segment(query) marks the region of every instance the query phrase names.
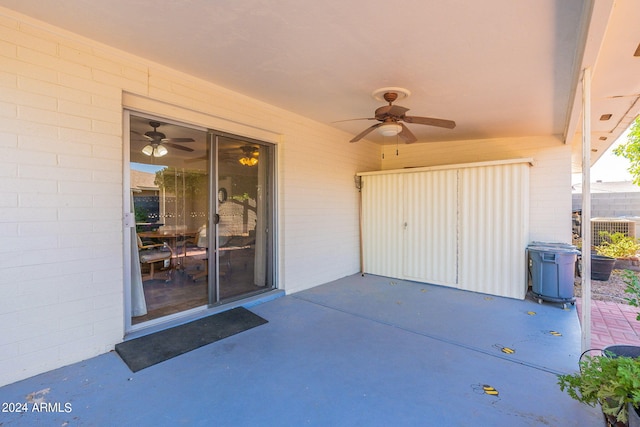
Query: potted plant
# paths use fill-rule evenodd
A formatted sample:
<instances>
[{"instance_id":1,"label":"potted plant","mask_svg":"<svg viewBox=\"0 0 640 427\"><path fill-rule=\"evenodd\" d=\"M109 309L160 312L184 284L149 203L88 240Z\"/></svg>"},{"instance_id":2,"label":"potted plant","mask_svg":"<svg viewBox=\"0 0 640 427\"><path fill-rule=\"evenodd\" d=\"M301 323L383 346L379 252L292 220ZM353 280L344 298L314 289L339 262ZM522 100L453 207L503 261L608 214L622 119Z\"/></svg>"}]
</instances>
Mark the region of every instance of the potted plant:
<instances>
[{"instance_id":1,"label":"potted plant","mask_svg":"<svg viewBox=\"0 0 640 427\"><path fill-rule=\"evenodd\" d=\"M621 276L623 281L627 286L624 292L630 294L630 296L624 298L629 305L636 307L640 307L640 279L637 274L633 271L629 270L624 270ZM638 312L636 320L640 321L640 312Z\"/></svg>"},{"instance_id":2,"label":"potted plant","mask_svg":"<svg viewBox=\"0 0 640 427\"><path fill-rule=\"evenodd\" d=\"M640 359L627 357L612 357L606 356L586 356L579 362L580 372L573 374L558 375L558 383L562 391L566 391L573 399L593 407L600 403L603 412L608 421L614 425L635 425L629 423L630 410L635 412L631 415L636 416L640 403Z\"/></svg>"},{"instance_id":3,"label":"potted plant","mask_svg":"<svg viewBox=\"0 0 640 427\"><path fill-rule=\"evenodd\" d=\"M592 280L608 281L617 259L632 260L637 260L636 256L640 248L640 242L636 238L628 236L620 232L611 233L607 231L600 231L599 234L602 240L601 244L595 247L596 255L592 255L592 272L591 276Z\"/></svg>"},{"instance_id":4,"label":"potted plant","mask_svg":"<svg viewBox=\"0 0 640 427\"><path fill-rule=\"evenodd\" d=\"M582 355L579 363L580 371L574 374L559 375L558 380L561 390L566 391L573 398L583 403L593 406L600 404L609 424L617 426L622 425L627 425L631 427L640 427L640 347L628 345L614 345L606 347L603 351L603 356L591 357ZM629 305L640 307L640 279L635 271L625 270L622 274L622 278L627 287L624 291L630 295L625 298ZM640 311L635 318L640 322Z\"/></svg>"}]
</instances>

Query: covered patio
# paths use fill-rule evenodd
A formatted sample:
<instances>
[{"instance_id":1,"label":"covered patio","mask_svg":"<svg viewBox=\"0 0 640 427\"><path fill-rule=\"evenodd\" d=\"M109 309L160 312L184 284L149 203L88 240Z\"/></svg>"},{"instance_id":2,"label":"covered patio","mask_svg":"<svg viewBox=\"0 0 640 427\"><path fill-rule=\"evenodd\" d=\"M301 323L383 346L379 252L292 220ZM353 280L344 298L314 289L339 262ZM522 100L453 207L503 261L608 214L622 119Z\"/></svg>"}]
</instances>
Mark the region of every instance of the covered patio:
<instances>
[{"instance_id":1,"label":"covered patio","mask_svg":"<svg viewBox=\"0 0 640 427\"><path fill-rule=\"evenodd\" d=\"M469 287L464 289L516 298L510 300L401 282L408 279L460 288L472 284L494 285L513 266L513 275L499 282L523 291L525 250L528 242L571 242L571 174L589 168L640 113L639 3L632 0L549 0L465 2L408 1L392 11L364 1L345 2L249 1L230 4L205 0L170 2L162 8L150 0L109 2L0 0L1 115L2 235L6 255L0 259L1 382L6 403L27 398L72 404L73 413L39 415L45 421L91 420L101 414L113 421L212 421L234 425L273 418L326 425L333 416L352 424L426 419L454 424L476 412L492 414L513 426L515 414L534 414L550 424L580 424L578 409L556 390L554 373L575 369L579 350L577 316L553 306L538 306L504 293ZM221 237L247 237L250 247L253 234L263 249L254 261L253 285L288 295L253 307L270 323L131 376L112 350L133 334L169 324L189 310L207 310L226 302L219 284L232 281L222 265ZM178 311L141 319L137 268L151 269L135 256L138 227L148 227L157 214L165 227L154 244L188 243L176 231L193 236L206 225L210 254L187 272L209 276L196 304L183 305L177 294L154 293L155 303L166 297ZM410 170L424 174L417 180L394 178L380 195L399 196L382 204L396 216L381 223L392 237L411 236L381 244L393 256L395 273L367 270L362 271L396 279L351 276L362 269L361 193L372 187L354 177ZM163 211L155 173L164 170L182 185L166 185ZM152 186L135 186L135 163L152 168ZM157 201L146 215L131 200L138 190ZM232 233L220 228L221 214L242 218L242 224ZM524 173L504 176L502 166L525 159ZM262 150L257 171L239 161ZM502 196L517 176L518 190L505 201ZM514 241L506 229L491 225L514 225L520 238ZM413 231L428 218L438 219L420 234ZM483 383L498 388L498 396L483 394ZM487 174L463 172L480 162ZM230 202L246 204L247 210L223 209ZM480 264L487 253L503 263ZM426 262L416 247L438 256ZM32 424L25 413L10 419ZM455 411L442 406L444 401L455 402ZM583 347L590 335L585 322ZM485 191L479 200L473 184ZM446 274L431 276L443 266Z\"/></svg>"},{"instance_id":2,"label":"covered patio","mask_svg":"<svg viewBox=\"0 0 640 427\"><path fill-rule=\"evenodd\" d=\"M528 298L523 301L371 275L356 274L301 292L253 305L247 308L269 321L262 325L132 374L115 351L0 388L1 402L27 403L27 413L3 413L2 425L95 425L340 426L492 425L497 426L557 425L568 426L602 426L600 411L578 404L558 389L555 374L575 371L580 353L580 325L574 306L564 310L557 304L539 304ZM50 412L31 412L34 403L47 402ZM494 388L497 394L487 394L485 386Z\"/></svg>"}]
</instances>

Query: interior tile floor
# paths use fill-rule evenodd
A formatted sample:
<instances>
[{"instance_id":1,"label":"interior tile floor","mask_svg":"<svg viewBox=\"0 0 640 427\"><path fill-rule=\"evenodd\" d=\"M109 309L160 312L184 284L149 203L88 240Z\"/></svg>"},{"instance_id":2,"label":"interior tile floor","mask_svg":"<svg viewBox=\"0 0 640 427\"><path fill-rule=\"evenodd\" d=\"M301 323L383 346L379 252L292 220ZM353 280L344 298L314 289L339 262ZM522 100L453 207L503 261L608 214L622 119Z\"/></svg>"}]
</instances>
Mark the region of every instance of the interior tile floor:
<instances>
[{"instance_id":1,"label":"interior tile floor","mask_svg":"<svg viewBox=\"0 0 640 427\"><path fill-rule=\"evenodd\" d=\"M575 307L564 310L557 305L515 300L382 277L353 275L312 289L247 307L270 322L133 374L113 352L0 388L1 402L49 402L52 412L1 413L0 422L3 426L63 425L210 426L425 426L603 426L600 410L579 404L558 389L556 374L576 371L580 348L580 326ZM498 394L486 394L486 385L492 387Z\"/></svg>"},{"instance_id":2,"label":"interior tile floor","mask_svg":"<svg viewBox=\"0 0 640 427\"><path fill-rule=\"evenodd\" d=\"M143 283L147 314L131 318L133 325L194 308L206 306L208 302L208 276L205 265L206 259L206 251L199 249L188 248L187 256L173 262L180 267L157 271L153 279L146 277ZM221 260L219 291L219 299L224 300L268 290L265 286L259 286L255 284L254 269L254 249L248 248L227 253Z\"/></svg>"}]
</instances>

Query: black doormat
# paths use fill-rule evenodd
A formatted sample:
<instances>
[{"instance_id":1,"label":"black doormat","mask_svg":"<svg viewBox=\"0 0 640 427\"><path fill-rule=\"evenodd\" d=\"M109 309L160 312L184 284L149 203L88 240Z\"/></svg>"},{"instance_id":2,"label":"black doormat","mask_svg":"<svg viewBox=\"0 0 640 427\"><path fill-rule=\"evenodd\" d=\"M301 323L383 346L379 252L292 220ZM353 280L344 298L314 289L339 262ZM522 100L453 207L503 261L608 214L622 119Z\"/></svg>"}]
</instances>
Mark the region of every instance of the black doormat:
<instances>
[{"instance_id":1,"label":"black doormat","mask_svg":"<svg viewBox=\"0 0 640 427\"><path fill-rule=\"evenodd\" d=\"M124 342L116 345L115 350L132 371L135 372L211 343L266 323L266 320L242 307L239 307L169 329Z\"/></svg>"}]
</instances>

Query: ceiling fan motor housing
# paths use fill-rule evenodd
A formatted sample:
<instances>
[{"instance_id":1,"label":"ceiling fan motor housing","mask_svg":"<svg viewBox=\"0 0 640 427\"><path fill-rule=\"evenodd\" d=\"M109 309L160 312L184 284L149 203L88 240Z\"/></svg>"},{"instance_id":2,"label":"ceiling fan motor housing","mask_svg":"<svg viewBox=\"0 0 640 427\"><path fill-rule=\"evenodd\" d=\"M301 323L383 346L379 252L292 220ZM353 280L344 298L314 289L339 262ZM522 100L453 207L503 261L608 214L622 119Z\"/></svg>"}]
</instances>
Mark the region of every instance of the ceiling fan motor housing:
<instances>
[{"instance_id":1,"label":"ceiling fan motor housing","mask_svg":"<svg viewBox=\"0 0 640 427\"><path fill-rule=\"evenodd\" d=\"M391 104L393 102L398 98L398 94L394 92L386 92L384 95L384 99Z\"/></svg>"},{"instance_id":2,"label":"ceiling fan motor housing","mask_svg":"<svg viewBox=\"0 0 640 427\"><path fill-rule=\"evenodd\" d=\"M162 133L157 131L157 128L161 126L161 123L156 121L150 121L149 124L153 129L154 130L145 132L145 135L153 140L161 140L166 138L166 135Z\"/></svg>"}]
</instances>

